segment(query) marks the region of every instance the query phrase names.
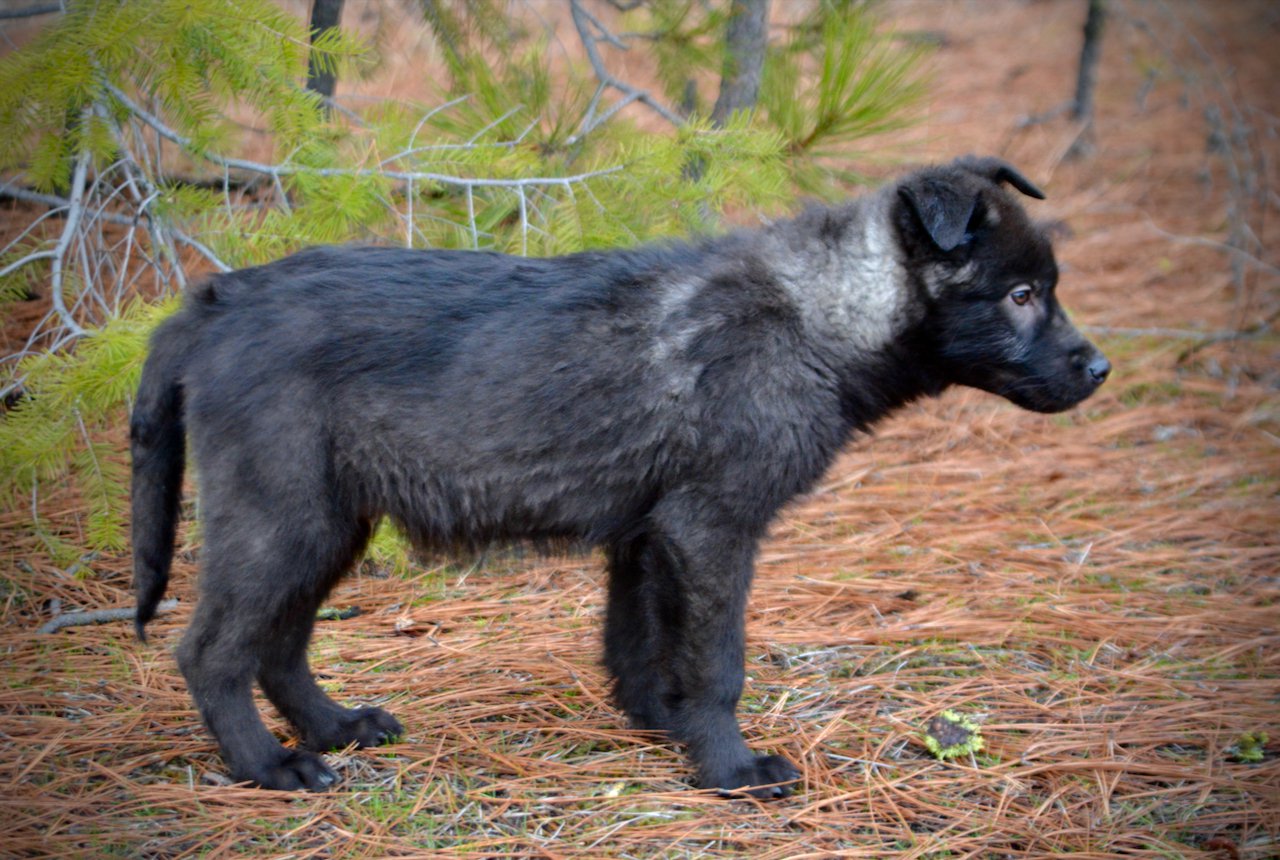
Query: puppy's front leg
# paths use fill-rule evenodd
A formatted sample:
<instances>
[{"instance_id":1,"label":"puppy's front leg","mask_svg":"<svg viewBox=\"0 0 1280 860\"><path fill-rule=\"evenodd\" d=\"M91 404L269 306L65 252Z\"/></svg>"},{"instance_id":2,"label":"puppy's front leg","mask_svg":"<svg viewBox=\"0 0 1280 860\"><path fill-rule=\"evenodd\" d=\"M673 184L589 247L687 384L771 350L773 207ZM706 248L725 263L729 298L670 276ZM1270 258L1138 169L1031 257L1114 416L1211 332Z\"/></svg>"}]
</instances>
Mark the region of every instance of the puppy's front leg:
<instances>
[{"instance_id":1,"label":"puppy's front leg","mask_svg":"<svg viewBox=\"0 0 1280 860\"><path fill-rule=\"evenodd\" d=\"M662 578L676 588L676 611L663 632L662 648L671 699L671 735L687 744L701 787L718 788L728 793L743 791L758 797L786 797L799 774L791 763L779 755L756 756L745 743L735 715L744 680L744 617L756 545L755 538L730 524L727 510L711 499L686 497L658 506L653 515L657 531L667 550L649 557L675 567Z\"/></svg>"}]
</instances>

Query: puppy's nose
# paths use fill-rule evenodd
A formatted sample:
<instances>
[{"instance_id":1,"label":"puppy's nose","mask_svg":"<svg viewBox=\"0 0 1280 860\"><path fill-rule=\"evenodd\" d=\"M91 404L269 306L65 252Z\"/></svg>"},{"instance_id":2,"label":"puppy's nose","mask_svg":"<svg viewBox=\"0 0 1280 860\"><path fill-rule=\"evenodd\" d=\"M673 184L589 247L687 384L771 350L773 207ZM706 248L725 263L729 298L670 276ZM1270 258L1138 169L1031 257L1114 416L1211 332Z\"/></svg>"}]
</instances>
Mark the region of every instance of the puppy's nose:
<instances>
[{"instance_id":1,"label":"puppy's nose","mask_svg":"<svg viewBox=\"0 0 1280 860\"><path fill-rule=\"evenodd\" d=\"M1087 367L1087 371L1092 381L1098 386L1106 380L1111 370L1111 365L1107 358L1099 352L1089 363Z\"/></svg>"}]
</instances>

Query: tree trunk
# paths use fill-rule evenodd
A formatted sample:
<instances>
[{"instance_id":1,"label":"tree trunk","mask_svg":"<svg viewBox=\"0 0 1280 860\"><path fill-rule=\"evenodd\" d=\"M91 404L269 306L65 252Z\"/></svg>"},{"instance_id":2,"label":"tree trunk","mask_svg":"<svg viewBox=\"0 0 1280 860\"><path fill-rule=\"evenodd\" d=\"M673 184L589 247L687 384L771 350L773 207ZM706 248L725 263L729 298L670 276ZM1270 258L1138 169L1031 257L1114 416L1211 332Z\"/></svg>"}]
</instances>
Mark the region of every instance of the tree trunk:
<instances>
[{"instance_id":1,"label":"tree trunk","mask_svg":"<svg viewBox=\"0 0 1280 860\"><path fill-rule=\"evenodd\" d=\"M314 0L311 12L310 25L311 40L314 44L316 37L326 31L337 27L341 18L344 0ZM330 99L335 92L336 82L336 74L330 70L322 70L314 50L310 53L306 88Z\"/></svg>"},{"instance_id":2,"label":"tree trunk","mask_svg":"<svg viewBox=\"0 0 1280 860\"><path fill-rule=\"evenodd\" d=\"M1101 41L1107 12L1105 0L1089 0L1087 17L1084 27L1084 41L1081 53L1075 98L1071 110L1072 118L1088 122L1092 121L1094 92L1097 78L1097 68L1100 57Z\"/></svg>"},{"instance_id":3,"label":"tree trunk","mask_svg":"<svg viewBox=\"0 0 1280 860\"><path fill-rule=\"evenodd\" d=\"M719 95L710 116L716 126L722 126L734 111L751 108L756 104L767 45L769 0L733 0L725 40L725 58Z\"/></svg>"}]
</instances>

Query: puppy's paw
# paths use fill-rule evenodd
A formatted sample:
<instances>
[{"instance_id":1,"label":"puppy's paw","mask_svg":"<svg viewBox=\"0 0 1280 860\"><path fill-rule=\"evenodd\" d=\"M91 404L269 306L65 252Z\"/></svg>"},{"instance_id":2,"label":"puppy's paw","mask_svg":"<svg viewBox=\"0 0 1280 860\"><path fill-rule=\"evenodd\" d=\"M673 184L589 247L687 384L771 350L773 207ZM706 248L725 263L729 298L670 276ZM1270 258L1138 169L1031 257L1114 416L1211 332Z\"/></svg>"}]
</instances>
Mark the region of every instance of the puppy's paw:
<instances>
[{"instance_id":1,"label":"puppy's paw","mask_svg":"<svg viewBox=\"0 0 1280 860\"><path fill-rule=\"evenodd\" d=\"M354 742L360 747L371 747L394 743L402 737L404 730L400 722L385 710L375 707L366 707L351 710L345 723L347 728L347 742Z\"/></svg>"},{"instance_id":2,"label":"puppy's paw","mask_svg":"<svg viewBox=\"0 0 1280 860\"><path fill-rule=\"evenodd\" d=\"M337 774L326 764L321 756L304 750L292 750L281 747L269 759L255 763L252 767L233 771L233 778L239 781L249 781L262 788L277 790L292 790L325 791L338 782Z\"/></svg>"},{"instance_id":3,"label":"puppy's paw","mask_svg":"<svg viewBox=\"0 0 1280 860\"><path fill-rule=\"evenodd\" d=\"M700 784L704 787L719 789L719 793L725 797L740 797L746 795L763 799L786 797L790 795L801 773L783 756L768 755L756 757L721 774L709 774L700 779Z\"/></svg>"},{"instance_id":4,"label":"puppy's paw","mask_svg":"<svg viewBox=\"0 0 1280 860\"><path fill-rule=\"evenodd\" d=\"M404 732L399 721L377 706L345 710L322 727L314 727L312 731L305 732L307 749L324 750L341 749L355 743L356 747L372 747L395 742Z\"/></svg>"}]
</instances>

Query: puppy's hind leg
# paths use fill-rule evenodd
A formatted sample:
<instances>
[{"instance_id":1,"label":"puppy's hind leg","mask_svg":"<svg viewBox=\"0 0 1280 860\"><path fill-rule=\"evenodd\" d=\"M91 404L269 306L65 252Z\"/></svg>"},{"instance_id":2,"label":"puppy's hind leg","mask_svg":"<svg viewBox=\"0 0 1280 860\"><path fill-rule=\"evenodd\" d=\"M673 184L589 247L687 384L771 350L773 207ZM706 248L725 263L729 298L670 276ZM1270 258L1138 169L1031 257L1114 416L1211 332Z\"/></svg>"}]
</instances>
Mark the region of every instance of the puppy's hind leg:
<instances>
[{"instance_id":1,"label":"puppy's hind leg","mask_svg":"<svg viewBox=\"0 0 1280 860\"><path fill-rule=\"evenodd\" d=\"M609 581L605 633L605 663L613 679L613 693L616 704L625 711L635 728L663 731L671 730L671 686L663 668L663 628L673 624L675 584L664 580L663 574L671 567L658 562L654 555L662 550L644 533L611 544L607 550Z\"/></svg>"},{"instance_id":2,"label":"puppy's hind leg","mask_svg":"<svg viewBox=\"0 0 1280 860\"><path fill-rule=\"evenodd\" d=\"M292 599L282 601L277 618L271 623L274 633L270 645L262 651L256 675L266 696L299 731L306 748L319 751L341 748L353 743L360 747L369 747L391 742L403 732L400 723L384 710L374 707L349 709L339 705L324 693L317 684L308 665L306 651L319 605L332 586L357 558L367 542L370 532L369 523L360 523L348 539L338 525L326 536L334 539L334 551L317 553L315 560L317 590L301 589Z\"/></svg>"},{"instance_id":3,"label":"puppy's hind leg","mask_svg":"<svg viewBox=\"0 0 1280 860\"><path fill-rule=\"evenodd\" d=\"M204 721L217 740L234 779L250 781L265 788L324 790L337 778L316 752L286 749L265 729L252 699L252 684L256 676L270 699L301 732L311 749L380 742L401 732L398 722L379 709L346 710L333 702L318 688L307 666L305 652L317 607L368 538L368 526L311 508L265 514L245 506L226 514L211 511L207 520L200 598L191 624L178 651L179 662Z\"/></svg>"},{"instance_id":4,"label":"puppy's hind leg","mask_svg":"<svg viewBox=\"0 0 1280 860\"><path fill-rule=\"evenodd\" d=\"M263 724L252 697L252 683L266 653L277 646L278 624L292 588L281 589L279 581L292 563L278 548L254 552L261 540L241 547L222 533L235 534L237 529L224 529L215 521L207 524L199 603L178 650L178 662L204 722L217 741L233 779L280 790L324 790L336 781L336 775L316 753L284 748Z\"/></svg>"}]
</instances>

